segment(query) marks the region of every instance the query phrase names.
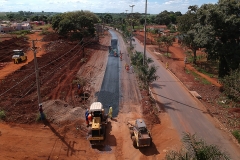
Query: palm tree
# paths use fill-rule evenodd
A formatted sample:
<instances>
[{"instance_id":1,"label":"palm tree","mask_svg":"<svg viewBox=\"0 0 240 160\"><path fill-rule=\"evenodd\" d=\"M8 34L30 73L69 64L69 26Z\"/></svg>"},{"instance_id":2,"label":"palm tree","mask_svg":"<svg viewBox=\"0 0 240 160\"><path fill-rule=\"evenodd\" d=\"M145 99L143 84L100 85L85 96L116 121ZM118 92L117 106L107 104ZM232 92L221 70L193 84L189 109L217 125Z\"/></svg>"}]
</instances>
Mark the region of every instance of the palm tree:
<instances>
[{"instance_id":1,"label":"palm tree","mask_svg":"<svg viewBox=\"0 0 240 160\"><path fill-rule=\"evenodd\" d=\"M132 56L131 57L131 61L134 66L136 66L139 79L142 81L143 85L144 88L148 90L149 89L149 85L158 78L160 78L156 75L157 67L155 65L151 65L151 66L148 65L154 61L151 58L147 57L146 60L146 64L143 65L143 53L141 52L137 52Z\"/></svg>"},{"instance_id":2,"label":"palm tree","mask_svg":"<svg viewBox=\"0 0 240 160\"><path fill-rule=\"evenodd\" d=\"M139 68L143 65L143 53L141 52L136 51L136 53L132 56L131 57L131 61L133 65ZM145 62L147 63L145 64L149 64L153 62L153 60L151 58L147 57Z\"/></svg>"},{"instance_id":3,"label":"palm tree","mask_svg":"<svg viewBox=\"0 0 240 160\"><path fill-rule=\"evenodd\" d=\"M200 139L199 140L195 134L192 135L189 133L184 132L183 134L183 138L184 148L183 148L179 151L169 151L166 155L165 159L168 160L230 160L230 158L228 154L224 152L221 151L217 146L213 145L208 145L204 140Z\"/></svg>"},{"instance_id":4,"label":"palm tree","mask_svg":"<svg viewBox=\"0 0 240 160\"><path fill-rule=\"evenodd\" d=\"M139 69L140 72L138 76L141 81L142 81L144 85L143 87L148 90L149 88L149 86L151 83L159 78L156 74L157 68L155 65L147 66L149 65L142 65Z\"/></svg>"}]
</instances>

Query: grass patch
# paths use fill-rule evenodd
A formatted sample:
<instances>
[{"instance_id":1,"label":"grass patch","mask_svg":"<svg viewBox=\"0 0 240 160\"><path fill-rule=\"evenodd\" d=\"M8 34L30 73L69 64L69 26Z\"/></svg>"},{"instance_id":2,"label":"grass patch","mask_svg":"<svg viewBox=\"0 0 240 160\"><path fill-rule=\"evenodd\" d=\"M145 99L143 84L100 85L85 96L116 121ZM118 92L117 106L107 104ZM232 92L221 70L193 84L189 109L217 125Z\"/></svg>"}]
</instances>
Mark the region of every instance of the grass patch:
<instances>
[{"instance_id":1,"label":"grass patch","mask_svg":"<svg viewBox=\"0 0 240 160\"><path fill-rule=\"evenodd\" d=\"M207 75L212 78L216 75L209 73L204 69L200 67L197 66L195 67L197 70L198 71L206 75Z\"/></svg>"},{"instance_id":2,"label":"grass patch","mask_svg":"<svg viewBox=\"0 0 240 160\"><path fill-rule=\"evenodd\" d=\"M4 110L0 110L0 119L2 120L6 118L6 115Z\"/></svg>"},{"instance_id":3,"label":"grass patch","mask_svg":"<svg viewBox=\"0 0 240 160\"><path fill-rule=\"evenodd\" d=\"M201 82L202 84L209 85L211 84L207 79L203 78L196 73L192 71L191 70L191 74L195 77L195 80Z\"/></svg>"},{"instance_id":4,"label":"grass patch","mask_svg":"<svg viewBox=\"0 0 240 160\"><path fill-rule=\"evenodd\" d=\"M15 31L10 33L12 34L16 34L17 35L24 36L28 34L33 34L29 31L31 30L19 30L21 31Z\"/></svg>"},{"instance_id":5,"label":"grass patch","mask_svg":"<svg viewBox=\"0 0 240 160\"><path fill-rule=\"evenodd\" d=\"M33 30L47 30L52 26L49 24L45 24L47 25L39 25L41 26L35 25L33 26Z\"/></svg>"},{"instance_id":6,"label":"grass patch","mask_svg":"<svg viewBox=\"0 0 240 160\"><path fill-rule=\"evenodd\" d=\"M167 57L171 57L173 55L170 53L164 53L164 56Z\"/></svg>"},{"instance_id":7,"label":"grass patch","mask_svg":"<svg viewBox=\"0 0 240 160\"><path fill-rule=\"evenodd\" d=\"M238 130L236 130L232 132L233 136L238 140L238 143L240 143L240 131Z\"/></svg>"},{"instance_id":8,"label":"grass patch","mask_svg":"<svg viewBox=\"0 0 240 160\"><path fill-rule=\"evenodd\" d=\"M185 72L188 74L190 74L190 71L187 69L185 69Z\"/></svg>"}]
</instances>

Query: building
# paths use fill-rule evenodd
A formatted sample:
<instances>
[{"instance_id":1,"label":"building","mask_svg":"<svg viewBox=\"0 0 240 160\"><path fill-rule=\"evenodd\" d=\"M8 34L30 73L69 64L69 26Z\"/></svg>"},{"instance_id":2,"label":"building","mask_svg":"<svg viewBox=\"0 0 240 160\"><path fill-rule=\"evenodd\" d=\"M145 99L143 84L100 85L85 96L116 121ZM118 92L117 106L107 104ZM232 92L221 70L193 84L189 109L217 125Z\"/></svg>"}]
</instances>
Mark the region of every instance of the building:
<instances>
[{"instance_id":1,"label":"building","mask_svg":"<svg viewBox=\"0 0 240 160\"><path fill-rule=\"evenodd\" d=\"M4 24L0 24L0 32L3 33L8 33L14 31L25 30L29 30L31 29L31 25L28 23L14 23L8 24L2 23Z\"/></svg>"},{"instance_id":2,"label":"building","mask_svg":"<svg viewBox=\"0 0 240 160\"><path fill-rule=\"evenodd\" d=\"M147 29L154 30L158 30L158 33L163 32L165 30L167 30L167 26L165 25L149 25L151 26L146 26Z\"/></svg>"}]
</instances>

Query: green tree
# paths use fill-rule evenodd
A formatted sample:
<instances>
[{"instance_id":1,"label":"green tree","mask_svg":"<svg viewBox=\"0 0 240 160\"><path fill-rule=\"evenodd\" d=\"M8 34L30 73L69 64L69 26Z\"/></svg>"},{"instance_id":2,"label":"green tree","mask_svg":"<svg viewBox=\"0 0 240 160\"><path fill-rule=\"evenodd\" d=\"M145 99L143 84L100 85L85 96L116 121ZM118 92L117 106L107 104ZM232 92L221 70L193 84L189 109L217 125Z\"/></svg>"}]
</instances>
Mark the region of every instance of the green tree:
<instances>
[{"instance_id":1,"label":"green tree","mask_svg":"<svg viewBox=\"0 0 240 160\"><path fill-rule=\"evenodd\" d=\"M158 14L155 18L155 22L156 24L165 25L169 25L171 22L170 13L168 11L164 10L164 11Z\"/></svg>"},{"instance_id":2,"label":"green tree","mask_svg":"<svg viewBox=\"0 0 240 160\"><path fill-rule=\"evenodd\" d=\"M192 135L189 133L184 132L183 134L183 138L184 148L183 148L179 151L174 151L172 150L167 152L165 159L168 160L230 160L230 158L228 154L224 152L221 151L218 146L212 145L208 145L204 140L197 138L198 137L194 134Z\"/></svg>"},{"instance_id":3,"label":"green tree","mask_svg":"<svg viewBox=\"0 0 240 160\"><path fill-rule=\"evenodd\" d=\"M150 84L159 78L156 74L157 68L155 65L141 65L143 66L139 67L139 72L138 76L141 81L143 82L144 86L144 88L148 90Z\"/></svg>"},{"instance_id":4,"label":"green tree","mask_svg":"<svg viewBox=\"0 0 240 160\"><path fill-rule=\"evenodd\" d=\"M188 12L184 15L177 18L178 30L183 38L182 41L183 45L188 47L188 48L192 50L193 56L193 63L196 63L197 57L196 52L202 45L201 41L199 41L199 37L197 35L199 32L199 28L195 26L198 22L197 16L196 11L197 13L198 7L196 6L189 6L188 9L189 9Z\"/></svg>"},{"instance_id":5,"label":"green tree","mask_svg":"<svg viewBox=\"0 0 240 160\"><path fill-rule=\"evenodd\" d=\"M159 77L156 75L157 67L153 65L150 66L148 65L154 61L151 58L147 57L145 61L146 63L147 64L143 64L143 53L141 52L137 52L132 56L131 57L131 61L134 66L136 66L137 70L137 73L139 78L143 84L143 87L148 90L149 89L149 85Z\"/></svg>"},{"instance_id":6,"label":"green tree","mask_svg":"<svg viewBox=\"0 0 240 160\"><path fill-rule=\"evenodd\" d=\"M62 14L58 14L54 16L53 15L51 22L53 30L54 30L58 32L59 28L59 24L63 19L63 18Z\"/></svg>"},{"instance_id":7,"label":"green tree","mask_svg":"<svg viewBox=\"0 0 240 160\"><path fill-rule=\"evenodd\" d=\"M85 36L93 36L95 32L94 24L98 23L99 22L99 18L94 14L92 12L86 11L77 11L73 12L69 12L61 14L55 15L52 19L52 26L54 30L60 34L65 36L70 35L75 39L75 38L80 39L84 37Z\"/></svg>"},{"instance_id":8,"label":"green tree","mask_svg":"<svg viewBox=\"0 0 240 160\"><path fill-rule=\"evenodd\" d=\"M108 14L104 15L104 17L105 23L109 24L113 19L113 17L109 14Z\"/></svg>"},{"instance_id":9,"label":"green tree","mask_svg":"<svg viewBox=\"0 0 240 160\"><path fill-rule=\"evenodd\" d=\"M167 57L169 52L169 47L173 45L174 40L174 36L162 36L157 39L158 43L163 43L164 45L167 49Z\"/></svg>"},{"instance_id":10,"label":"green tree","mask_svg":"<svg viewBox=\"0 0 240 160\"><path fill-rule=\"evenodd\" d=\"M235 107L240 107L240 103L239 105L240 99L240 69L236 69L238 70L231 71L229 75L226 76L220 80L223 85L224 83L224 92L223 92L229 99L234 100L232 101L237 103L235 103ZM234 107L234 104L233 105Z\"/></svg>"},{"instance_id":11,"label":"green tree","mask_svg":"<svg viewBox=\"0 0 240 160\"><path fill-rule=\"evenodd\" d=\"M9 21L13 21L14 19L14 14L10 13L11 14L7 14L7 17Z\"/></svg>"},{"instance_id":12,"label":"green tree","mask_svg":"<svg viewBox=\"0 0 240 160\"><path fill-rule=\"evenodd\" d=\"M182 16L182 13L180 11L176 11L178 12L175 12L176 17L181 16Z\"/></svg>"},{"instance_id":13,"label":"green tree","mask_svg":"<svg viewBox=\"0 0 240 160\"><path fill-rule=\"evenodd\" d=\"M239 68L240 62L240 32L239 28L240 24L240 11L239 9L240 5L240 1L230 0L221 0L216 4L208 4L202 5L199 9L197 13L197 17L199 20L198 28L202 31L198 33L199 40L204 46L208 55L208 60L219 60L219 77L224 77L225 75L229 75L230 71Z\"/></svg>"},{"instance_id":14,"label":"green tree","mask_svg":"<svg viewBox=\"0 0 240 160\"><path fill-rule=\"evenodd\" d=\"M134 27L140 23L141 16L140 13L131 13L127 15L127 18L128 24L132 26L132 29L134 29Z\"/></svg>"}]
</instances>

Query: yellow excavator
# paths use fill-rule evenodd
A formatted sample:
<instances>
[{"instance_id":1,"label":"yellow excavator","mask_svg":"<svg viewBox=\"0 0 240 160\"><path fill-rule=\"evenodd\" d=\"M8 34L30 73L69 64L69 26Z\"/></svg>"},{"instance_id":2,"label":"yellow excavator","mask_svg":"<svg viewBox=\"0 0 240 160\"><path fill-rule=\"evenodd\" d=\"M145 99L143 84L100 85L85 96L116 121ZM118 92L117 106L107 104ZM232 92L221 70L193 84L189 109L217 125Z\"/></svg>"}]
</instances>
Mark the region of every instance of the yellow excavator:
<instances>
[{"instance_id":1,"label":"yellow excavator","mask_svg":"<svg viewBox=\"0 0 240 160\"><path fill-rule=\"evenodd\" d=\"M14 62L14 64L18 64L19 63L27 60L27 56L26 55L23 51L24 50L13 50L13 54L12 58Z\"/></svg>"}]
</instances>

